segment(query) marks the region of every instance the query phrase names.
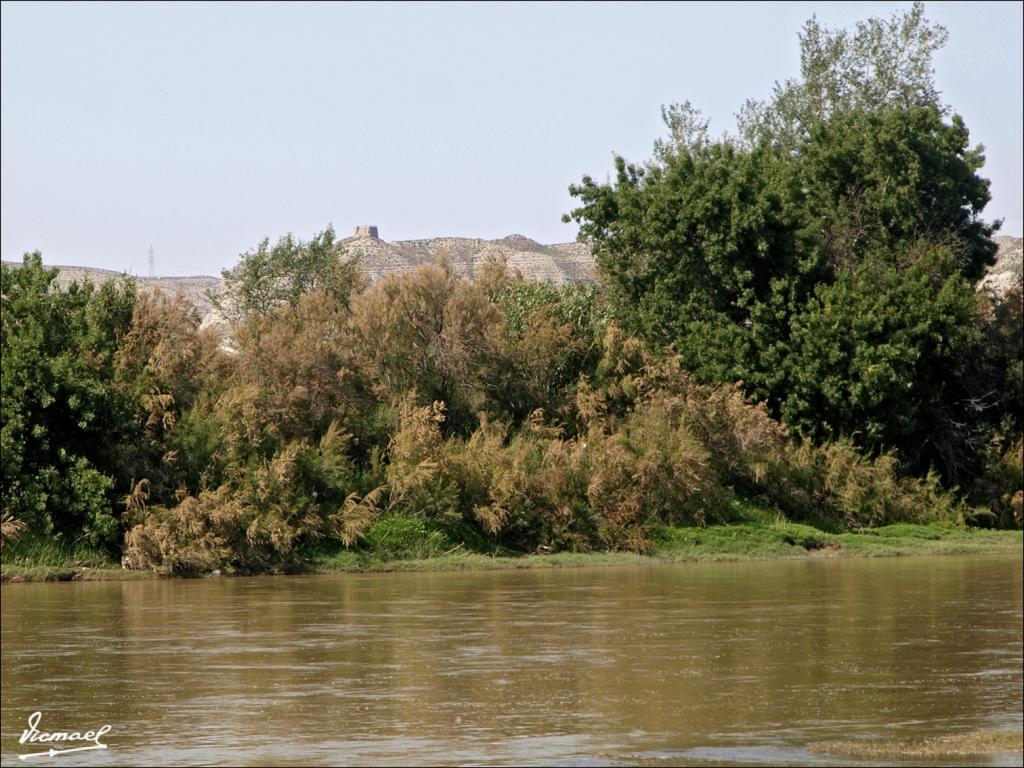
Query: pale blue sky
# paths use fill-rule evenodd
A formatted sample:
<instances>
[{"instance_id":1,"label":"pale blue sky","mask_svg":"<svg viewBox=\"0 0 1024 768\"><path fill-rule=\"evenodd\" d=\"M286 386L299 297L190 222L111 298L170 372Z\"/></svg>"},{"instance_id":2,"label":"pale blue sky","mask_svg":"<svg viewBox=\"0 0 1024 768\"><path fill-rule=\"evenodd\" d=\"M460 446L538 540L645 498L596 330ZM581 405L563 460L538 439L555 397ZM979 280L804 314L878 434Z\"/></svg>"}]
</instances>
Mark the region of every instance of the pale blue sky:
<instances>
[{"instance_id":1,"label":"pale blue sky","mask_svg":"<svg viewBox=\"0 0 1024 768\"><path fill-rule=\"evenodd\" d=\"M38 247L48 263L82 264L146 274L147 249L153 244L159 274L216 274L262 238L292 231L304 238L332 223L343 237L357 224L377 224L385 240L454 236L496 238L517 232L545 243L574 240L577 228L559 220L574 204L566 188L586 173L605 178L615 151L635 160L646 159L661 131L659 105L688 99L710 116L714 134L734 127L734 115L747 97L767 97L774 81L798 74L798 29L813 14L832 27L909 8L909 3L517 4L160 4L2 3L2 257L9 260ZM1020 3L930 3L925 14L948 28L951 40L936 60L937 84L988 150L985 173L994 183L987 218L1005 218L1004 234L1022 234L1022 91L1022 7Z\"/></svg>"}]
</instances>

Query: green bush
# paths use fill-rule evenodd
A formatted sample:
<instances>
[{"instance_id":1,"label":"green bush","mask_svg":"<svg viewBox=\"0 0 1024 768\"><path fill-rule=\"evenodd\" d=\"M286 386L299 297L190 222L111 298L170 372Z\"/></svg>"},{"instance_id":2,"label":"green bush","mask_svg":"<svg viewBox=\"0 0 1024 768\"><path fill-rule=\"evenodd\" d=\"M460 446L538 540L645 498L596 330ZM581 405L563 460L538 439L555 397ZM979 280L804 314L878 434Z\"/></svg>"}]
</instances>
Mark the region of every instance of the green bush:
<instances>
[{"instance_id":1,"label":"green bush","mask_svg":"<svg viewBox=\"0 0 1024 768\"><path fill-rule=\"evenodd\" d=\"M54 535L69 543L84 535L94 544L115 544L121 535L114 508L115 493L127 488L133 466L131 452L122 448L140 442L141 430L135 418L132 398L115 384L114 360L119 340L130 326L135 297L135 286L130 280L119 286L109 282L97 290L89 282L60 291L54 283L58 271L44 269L39 252L25 256L22 267L0 266L0 301L2 308L0 351L2 431L0 435L0 507L41 535Z\"/></svg>"},{"instance_id":2,"label":"green bush","mask_svg":"<svg viewBox=\"0 0 1024 768\"><path fill-rule=\"evenodd\" d=\"M450 538L446 529L435 521L419 517L389 515L379 519L361 536L360 545L375 556L386 559L423 559L448 553L460 546L460 542Z\"/></svg>"}]
</instances>

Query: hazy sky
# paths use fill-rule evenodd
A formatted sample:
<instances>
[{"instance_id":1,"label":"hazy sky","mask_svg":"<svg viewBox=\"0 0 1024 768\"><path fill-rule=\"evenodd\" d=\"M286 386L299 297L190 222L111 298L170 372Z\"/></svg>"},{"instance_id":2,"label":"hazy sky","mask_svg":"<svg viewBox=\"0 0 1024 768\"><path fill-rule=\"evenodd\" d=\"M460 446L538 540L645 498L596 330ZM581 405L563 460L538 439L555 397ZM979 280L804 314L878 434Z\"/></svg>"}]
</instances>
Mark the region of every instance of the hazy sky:
<instances>
[{"instance_id":1,"label":"hazy sky","mask_svg":"<svg viewBox=\"0 0 1024 768\"><path fill-rule=\"evenodd\" d=\"M343 237L357 224L377 224L384 240L453 236L496 238L517 232L545 243L574 240L577 228L559 220L574 205L566 187L586 173L605 179L615 151L633 160L645 160L662 131L659 105L688 99L711 117L713 133L734 129L734 115L747 97L766 98L774 82L798 74L798 30L812 14L831 27L910 8L910 3L516 4L158 4L2 3L2 257L7 260L39 248L48 263L81 264L146 274L148 247L154 246L158 274L216 274L262 238L292 231L305 239L331 222ZM946 99L963 115L975 141L985 143L994 197L985 217L1006 219L1004 234L1022 233L1022 91L1022 7L1020 3L928 3L925 15L949 28L950 41L936 60L936 80Z\"/></svg>"}]
</instances>

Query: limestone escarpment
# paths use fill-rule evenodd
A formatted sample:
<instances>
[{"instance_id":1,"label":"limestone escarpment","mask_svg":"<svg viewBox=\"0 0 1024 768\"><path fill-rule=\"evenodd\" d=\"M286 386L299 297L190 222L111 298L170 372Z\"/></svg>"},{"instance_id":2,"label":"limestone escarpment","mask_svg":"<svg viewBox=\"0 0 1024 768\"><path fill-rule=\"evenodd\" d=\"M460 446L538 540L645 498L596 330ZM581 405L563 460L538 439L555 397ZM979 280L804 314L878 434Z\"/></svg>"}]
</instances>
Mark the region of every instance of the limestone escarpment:
<instances>
[{"instance_id":1,"label":"limestone escarpment","mask_svg":"<svg viewBox=\"0 0 1024 768\"><path fill-rule=\"evenodd\" d=\"M339 241L345 252L359 256L362 269L372 282L386 275L408 273L425 264L434 264L439 257L446 257L459 275L472 279L489 256L506 257L510 269L519 271L526 279L551 282L557 285L595 279L595 266L590 247L582 243L542 244L521 235L510 235L499 240L447 237L428 239L387 242L377 237L377 227L360 227L356 236ZM153 288L173 294L181 291L193 302L206 325L223 323L213 308L208 293L221 287L221 278L209 276L136 278L141 288ZM1001 236L994 238L999 247L996 261L979 284L979 289L991 289L1000 295L1024 282L1024 239ZM108 270L74 266L60 266L58 282L62 287L88 277L95 283L124 279L123 274Z\"/></svg>"},{"instance_id":2,"label":"limestone escarpment","mask_svg":"<svg viewBox=\"0 0 1024 768\"><path fill-rule=\"evenodd\" d=\"M358 256L363 270L370 280L374 281L388 274L402 274L414 271L421 265L436 263L438 258L445 257L461 277L472 278L489 257L506 257L510 271L519 271L528 280L549 281L557 285L594 279L594 263L589 246L579 243L544 245L521 235L510 235L499 240L447 237L389 242L365 234L364 230L376 231L376 227L359 227L355 236L341 241L341 245L347 253Z\"/></svg>"},{"instance_id":3,"label":"limestone escarpment","mask_svg":"<svg viewBox=\"0 0 1024 768\"><path fill-rule=\"evenodd\" d=\"M1001 296L1016 286L1021 286L1024 282L1024 239L1005 236L993 237L999 248L995 265L989 268L985 276L979 283L979 288L990 289Z\"/></svg>"}]
</instances>

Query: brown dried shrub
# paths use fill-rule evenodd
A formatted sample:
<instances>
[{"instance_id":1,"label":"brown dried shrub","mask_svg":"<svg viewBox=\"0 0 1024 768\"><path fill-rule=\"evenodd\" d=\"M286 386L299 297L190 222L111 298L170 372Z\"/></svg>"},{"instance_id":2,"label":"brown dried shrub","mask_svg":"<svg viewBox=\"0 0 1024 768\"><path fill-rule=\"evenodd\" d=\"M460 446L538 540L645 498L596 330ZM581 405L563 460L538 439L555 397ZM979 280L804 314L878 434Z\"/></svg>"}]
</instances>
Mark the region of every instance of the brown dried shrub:
<instances>
[{"instance_id":1,"label":"brown dried shrub","mask_svg":"<svg viewBox=\"0 0 1024 768\"><path fill-rule=\"evenodd\" d=\"M322 291L302 296L296 306L285 305L264 316L257 317L237 331L238 351L230 387L217 403L217 410L232 446L255 446L261 449L294 439L317 439L331 422L338 422L351 432L361 433L360 423L371 404L367 383L357 362L347 306L338 298Z\"/></svg>"},{"instance_id":2,"label":"brown dried shrub","mask_svg":"<svg viewBox=\"0 0 1024 768\"><path fill-rule=\"evenodd\" d=\"M972 495L976 502L986 506L993 516L993 522L1000 527L1021 529L1024 518L1024 436L1017 436L1016 440L997 437L992 440L986 453L986 463L984 472L975 485Z\"/></svg>"},{"instance_id":3,"label":"brown dried shrub","mask_svg":"<svg viewBox=\"0 0 1024 768\"><path fill-rule=\"evenodd\" d=\"M924 523L936 521L965 522L972 512L958 496L942 489L937 475L933 472L924 478L904 477L899 474L899 463L892 452L873 457L865 455L847 439L817 446L806 440L791 444L787 451L785 464L773 487L774 495L780 506L795 517L816 517L855 527L886 525L899 522Z\"/></svg>"},{"instance_id":4,"label":"brown dried shrub","mask_svg":"<svg viewBox=\"0 0 1024 768\"><path fill-rule=\"evenodd\" d=\"M25 530L27 526L25 522L14 517L12 513L8 510L4 509L0 515L0 550L7 544L16 541Z\"/></svg>"},{"instance_id":5,"label":"brown dried shrub","mask_svg":"<svg viewBox=\"0 0 1024 768\"><path fill-rule=\"evenodd\" d=\"M146 510L145 519L127 533L124 563L126 568L159 570L175 573L195 573L221 568L233 571L260 572L298 561L300 549L330 536L350 544L372 523L379 511L384 489L379 487L360 497L358 492L359 478L347 455L351 436L332 423L317 444L296 440L285 445L269 459L255 459L247 465L232 464L229 480L217 488L186 497L174 507L152 507Z\"/></svg>"},{"instance_id":6,"label":"brown dried shrub","mask_svg":"<svg viewBox=\"0 0 1024 768\"><path fill-rule=\"evenodd\" d=\"M219 347L219 338L212 329L200 330L200 318L193 304L182 294L171 296L159 291L141 293L134 306L131 326L120 342L117 352L117 375L119 380L137 390L146 409L146 427L154 434L160 434L174 426L180 413L192 407L200 393L216 390L230 368L229 358Z\"/></svg>"},{"instance_id":7,"label":"brown dried shrub","mask_svg":"<svg viewBox=\"0 0 1024 768\"><path fill-rule=\"evenodd\" d=\"M391 402L415 390L422 406L439 400L447 405L449 427L456 429L469 425L486 400L488 391L494 389L501 380L507 365L500 317L484 290L475 284L459 281L450 264L443 260L436 266L423 266L411 275L389 275L353 300L353 326L360 364L380 401Z\"/></svg>"}]
</instances>

